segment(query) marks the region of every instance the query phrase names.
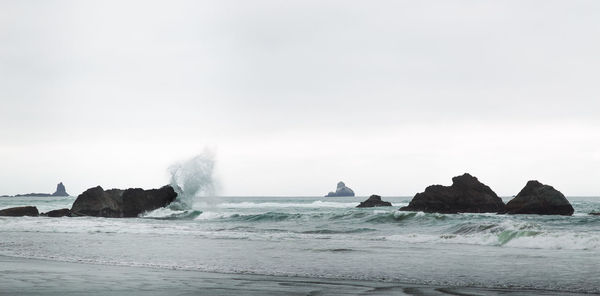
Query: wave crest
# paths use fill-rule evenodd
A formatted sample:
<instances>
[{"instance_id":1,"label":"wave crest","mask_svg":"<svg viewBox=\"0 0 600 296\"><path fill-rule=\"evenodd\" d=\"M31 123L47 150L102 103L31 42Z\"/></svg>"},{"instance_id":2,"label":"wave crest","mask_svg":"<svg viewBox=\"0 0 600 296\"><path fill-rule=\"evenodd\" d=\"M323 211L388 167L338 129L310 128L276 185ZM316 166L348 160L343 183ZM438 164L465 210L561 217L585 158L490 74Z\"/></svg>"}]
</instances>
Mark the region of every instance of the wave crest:
<instances>
[{"instance_id":1,"label":"wave crest","mask_svg":"<svg viewBox=\"0 0 600 296\"><path fill-rule=\"evenodd\" d=\"M169 167L170 176L170 184L178 194L177 200L168 207L178 210L191 209L198 200L214 197L216 189L214 175L215 160L213 152L206 151L201 154L185 161L179 162L174 164Z\"/></svg>"}]
</instances>

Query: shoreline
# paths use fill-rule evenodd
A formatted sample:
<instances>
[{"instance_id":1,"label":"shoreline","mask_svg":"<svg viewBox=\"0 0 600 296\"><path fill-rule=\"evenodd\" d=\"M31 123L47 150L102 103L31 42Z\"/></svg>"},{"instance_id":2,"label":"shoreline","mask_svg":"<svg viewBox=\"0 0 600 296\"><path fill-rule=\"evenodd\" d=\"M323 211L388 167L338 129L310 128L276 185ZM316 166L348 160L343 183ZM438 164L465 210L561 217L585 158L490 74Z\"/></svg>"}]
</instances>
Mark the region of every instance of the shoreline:
<instances>
[{"instance_id":1,"label":"shoreline","mask_svg":"<svg viewBox=\"0 0 600 296\"><path fill-rule=\"evenodd\" d=\"M0 295L77 295L81 294L114 295L232 295L381 295L560 295L590 295L588 294L541 290L439 286L433 286L377 281L353 280L243 274L233 274L141 267L93 264L13 257L0 255Z\"/></svg>"}]
</instances>

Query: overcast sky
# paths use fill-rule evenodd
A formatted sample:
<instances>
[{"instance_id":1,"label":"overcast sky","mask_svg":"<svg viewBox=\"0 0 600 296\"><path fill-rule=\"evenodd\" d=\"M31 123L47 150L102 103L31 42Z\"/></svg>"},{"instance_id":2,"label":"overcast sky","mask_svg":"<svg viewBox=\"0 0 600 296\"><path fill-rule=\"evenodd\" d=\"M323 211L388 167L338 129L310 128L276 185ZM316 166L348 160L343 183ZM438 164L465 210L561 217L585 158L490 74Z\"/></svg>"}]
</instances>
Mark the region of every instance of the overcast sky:
<instances>
[{"instance_id":1,"label":"overcast sky","mask_svg":"<svg viewBox=\"0 0 600 296\"><path fill-rule=\"evenodd\" d=\"M46 1L0 0L0 194L53 191L60 180L74 196L91 187L157 187L169 182L168 166L209 149L214 153L221 195L321 195L333 190L341 179L360 195L413 195L431 184L450 184L450 177L470 171L500 195L515 195L531 178L550 184L568 195L600 195L600 1L310 1Z\"/></svg>"}]
</instances>

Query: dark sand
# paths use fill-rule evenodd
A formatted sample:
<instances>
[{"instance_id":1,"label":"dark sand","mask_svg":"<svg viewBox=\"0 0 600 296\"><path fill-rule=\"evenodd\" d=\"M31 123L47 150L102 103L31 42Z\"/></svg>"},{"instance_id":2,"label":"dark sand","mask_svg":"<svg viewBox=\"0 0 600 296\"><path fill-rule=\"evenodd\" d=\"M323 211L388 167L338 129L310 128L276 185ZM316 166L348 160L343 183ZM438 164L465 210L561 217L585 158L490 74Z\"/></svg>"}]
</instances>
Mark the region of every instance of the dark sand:
<instances>
[{"instance_id":1,"label":"dark sand","mask_svg":"<svg viewBox=\"0 0 600 296\"><path fill-rule=\"evenodd\" d=\"M409 284L365 281L322 279L256 275L211 273L195 271L159 269L144 267L114 266L18 258L0 256L0 295L81 295L85 294L98 295L267 295L582 295L574 293L560 293L553 291L493 289L486 289L467 287L450 287L422 286Z\"/></svg>"}]
</instances>

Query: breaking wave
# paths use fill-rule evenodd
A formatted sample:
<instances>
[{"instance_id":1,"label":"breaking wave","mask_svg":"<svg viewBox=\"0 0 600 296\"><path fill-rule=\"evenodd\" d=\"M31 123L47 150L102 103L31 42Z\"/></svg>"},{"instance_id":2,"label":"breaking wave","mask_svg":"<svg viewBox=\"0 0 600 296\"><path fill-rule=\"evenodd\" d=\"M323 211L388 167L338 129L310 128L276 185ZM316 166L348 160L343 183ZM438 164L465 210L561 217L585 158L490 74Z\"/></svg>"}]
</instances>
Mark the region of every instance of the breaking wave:
<instances>
[{"instance_id":1,"label":"breaking wave","mask_svg":"<svg viewBox=\"0 0 600 296\"><path fill-rule=\"evenodd\" d=\"M216 194L216 184L214 176L215 159L214 154L209 151L206 151L201 154L185 161L179 162L174 164L169 167L170 176L170 184L178 194L177 200L169 206L169 208L179 210L190 209L194 208L194 205L200 201L207 203L211 203Z\"/></svg>"},{"instance_id":2,"label":"breaking wave","mask_svg":"<svg viewBox=\"0 0 600 296\"><path fill-rule=\"evenodd\" d=\"M456 225L451 227L439 235L433 234L419 234L415 233L403 234L398 234L381 237L381 239L409 243L440 243L495 246L506 247L536 249L558 249L581 250L596 250L600 249L600 236L598 235L560 231L551 232L544 230L539 224L507 220L499 223L476 223L472 222Z\"/></svg>"}]
</instances>

